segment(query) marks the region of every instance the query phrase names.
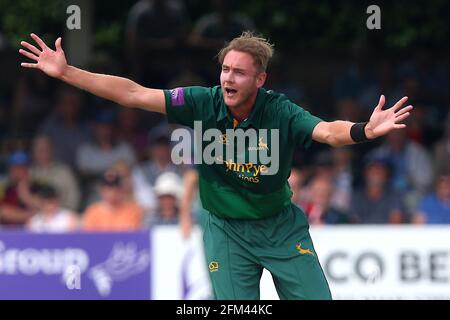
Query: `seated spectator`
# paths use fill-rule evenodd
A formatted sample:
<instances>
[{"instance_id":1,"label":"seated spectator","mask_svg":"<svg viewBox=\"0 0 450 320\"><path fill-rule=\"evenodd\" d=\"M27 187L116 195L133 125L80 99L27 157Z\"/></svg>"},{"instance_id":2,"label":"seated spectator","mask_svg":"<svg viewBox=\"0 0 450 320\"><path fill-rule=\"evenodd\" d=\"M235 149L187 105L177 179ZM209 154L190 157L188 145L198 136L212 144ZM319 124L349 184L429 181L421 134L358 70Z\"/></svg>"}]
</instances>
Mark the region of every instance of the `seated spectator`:
<instances>
[{"instance_id":1,"label":"seated spectator","mask_svg":"<svg viewBox=\"0 0 450 320\"><path fill-rule=\"evenodd\" d=\"M150 160L147 161L136 167L135 171L132 175L141 175L145 178L146 182L152 186L154 185L158 176L165 172L173 172L178 174L181 176L183 167L181 166L174 165L171 159L171 151L170 140L168 136L164 134L159 134L153 137L150 148Z\"/></svg>"},{"instance_id":2,"label":"seated spectator","mask_svg":"<svg viewBox=\"0 0 450 320\"><path fill-rule=\"evenodd\" d=\"M404 96L398 84L399 82L395 75L395 70L391 64L388 61L383 60L376 62L376 66L374 69L374 81L368 86L362 88L362 92L358 96L358 101L360 105L365 111L364 115L371 114L379 99L380 93L384 94L386 98L386 105L392 105Z\"/></svg>"},{"instance_id":3,"label":"seated spectator","mask_svg":"<svg viewBox=\"0 0 450 320\"><path fill-rule=\"evenodd\" d=\"M145 214L151 214L155 210L156 206L156 198L153 189L151 185L147 183L144 177L140 175L134 175L131 166L127 162L123 161L117 161L113 166L109 168L107 172L112 172L117 174L122 180L122 185L124 194L127 198L129 200L135 201L143 210Z\"/></svg>"},{"instance_id":4,"label":"seated spectator","mask_svg":"<svg viewBox=\"0 0 450 320\"><path fill-rule=\"evenodd\" d=\"M405 219L404 211L402 208L401 198L398 193L391 189L388 184L389 174L389 162L384 158L369 157L364 170L365 183L364 187L356 191L352 196L350 208L352 220L358 223L367 224L385 224L389 223L394 224L402 223Z\"/></svg>"},{"instance_id":5,"label":"seated spectator","mask_svg":"<svg viewBox=\"0 0 450 320\"><path fill-rule=\"evenodd\" d=\"M136 155L138 161L143 161L147 159L146 154L148 149L149 141L147 131L140 127L140 120L142 115L141 110L129 108L122 108L119 110L117 131L119 140L126 142L133 147L133 150Z\"/></svg>"},{"instance_id":6,"label":"seated spectator","mask_svg":"<svg viewBox=\"0 0 450 320\"><path fill-rule=\"evenodd\" d=\"M419 224L450 224L450 171L447 171L447 173L443 173L438 176L435 187L435 192L430 194L422 200L414 217L414 223Z\"/></svg>"},{"instance_id":7,"label":"seated spectator","mask_svg":"<svg viewBox=\"0 0 450 320\"><path fill-rule=\"evenodd\" d=\"M321 224L335 224L350 223L350 216L344 211L335 208L331 205L331 201L333 193L333 182L331 179L324 176L315 176L310 184L310 198L308 202L303 205L306 214L310 224L316 225Z\"/></svg>"},{"instance_id":8,"label":"seated spectator","mask_svg":"<svg viewBox=\"0 0 450 320\"><path fill-rule=\"evenodd\" d=\"M77 151L77 167L80 173L89 177L98 177L117 161L122 160L126 161L131 164L134 164L136 159L133 150L128 143L122 141L118 141L114 135L115 114L110 110L99 110L96 116L94 127L94 141L82 144Z\"/></svg>"},{"instance_id":9,"label":"seated spectator","mask_svg":"<svg viewBox=\"0 0 450 320\"><path fill-rule=\"evenodd\" d=\"M354 178L352 161L353 157L353 150L349 147L342 147L340 148L333 148L331 152L333 167L333 193L331 201L332 206L338 209L345 211L349 209L350 204L350 200L353 189L353 184Z\"/></svg>"},{"instance_id":10,"label":"seated spectator","mask_svg":"<svg viewBox=\"0 0 450 320\"><path fill-rule=\"evenodd\" d=\"M50 139L45 136L39 136L34 139L32 145L32 154L33 160L31 168L31 176L34 180L49 184L55 187L58 191L60 195L59 199L62 207L74 210L78 209L80 198L80 193L76 179L70 167L60 162L54 160L53 155L53 148Z\"/></svg>"},{"instance_id":11,"label":"seated spectator","mask_svg":"<svg viewBox=\"0 0 450 320\"><path fill-rule=\"evenodd\" d=\"M387 159L392 166L392 172L391 181L393 190L404 196L404 201L407 208L410 213L414 211L419 201L428 191L433 179L433 174L431 160L427 151L419 144L407 139L407 130L394 130L388 134L385 142L379 147L371 151L370 155Z\"/></svg>"},{"instance_id":12,"label":"seated spectator","mask_svg":"<svg viewBox=\"0 0 450 320\"><path fill-rule=\"evenodd\" d=\"M129 231L138 230L142 225L142 211L136 202L128 200L123 190L121 177L111 172L103 175L100 188L101 200L89 206L84 213L83 222L83 228L87 231Z\"/></svg>"},{"instance_id":13,"label":"seated spectator","mask_svg":"<svg viewBox=\"0 0 450 320\"><path fill-rule=\"evenodd\" d=\"M11 227L23 227L28 220L32 216L34 207L30 195L31 182L29 174L29 159L26 153L18 151L10 155L8 161L8 175L7 184L2 198L0 201L0 225Z\"/></svg>"},{"instance_id":14,"label":"seated spectator","mask_svg":"<svg viewBox=\"0 0 450 320\"><path fill-rule=\"evenodd\" d=\"M27 229L34 232L41 232L58 233L74 231L79 228L79 223L77 215L73 212L62 207L59 200L58 194L53 186L49 185L41 185L33 193L39 203L39 207L38 210L27 223Z\"/></svg>"},{"instance_id":15,"label":"seated spectator","mask_svg":"<svg viewBox=\"0 0 450 320\"><path fill-rule=\"evenodd\" d=\"M447 117L446 122L444 128L444 136L435 144L434 149L434 172L450 172L450 160L449 162L450 156L450 112Z\"/></svg>"},{"instance_id":16,"label":"seated spectator","mask_svg":"<svg viewBox=\"0 0 450 320\"><path fill-rule=\"evenodd\" d=\"M345 70L344 70L336 77L334 85L334 97L336 101L348 99L355 99L357 100L360 94L373 85L374 81L373 59L370 54L371 52L364 43L357 43L351 48L352 58L352 64L347 66Z\"/></svg>"},{"instance_id":17,"label":"seated spectator","mask_svg":"<svg viewBox=\"0 0 450 320\"><path fill-rule=\"evenodd\" d=\"M41 73L21 73L21 77L17 80L12 101L12 114L10 120L13 125L10 126L10 130L16 134L24 134L28 136L34 135L37 129L37 125L41 123L51 107L52 88L50 84L50 79Z\"/></svg>"},{"instance_id":18,"label":"seated spectator","mask_svg":"<svg viewBox=\"0 0 450 320\"><path fill-rule=\"evenodd\" d=\"M353 121L361 121L366 118L363 112L363 110L357 100L352 98L345 98L343 99L337 100L336 106L335 107L335 111L337 115L337 117L344 120Z\"/></svg>"},{"instance_id":19,"label":"seated spectator","mask_svg":"<svg viewBox=\"0 0 450 320\"><path fill-rule=\"evenodd\" d=\"M64 87L57 95L56 102L56 108L44 122L42 126L39 130L39 134L49 137L52 142L55 161L56 160L70 166L73 170L75 167L76 152L80 145L86 141L88 136L86 126L80 122L80 116L83 102L80 91L76 89L68 87Z\"/></svg>"},{"instance_id":20,"label":"seated spectator","mask_svg":"<svg viewBox=\"0 0 450 320\"><path fill-rule=\"evenodd\" d=\"M174 225L179 223L179 203L182 193L182 180L178 175L172 172L167 172L162 174L157 178L154 189L157 199L157 208L155 213L146 224L151 225L172 224Z\"/></svg>"}]
</instances>

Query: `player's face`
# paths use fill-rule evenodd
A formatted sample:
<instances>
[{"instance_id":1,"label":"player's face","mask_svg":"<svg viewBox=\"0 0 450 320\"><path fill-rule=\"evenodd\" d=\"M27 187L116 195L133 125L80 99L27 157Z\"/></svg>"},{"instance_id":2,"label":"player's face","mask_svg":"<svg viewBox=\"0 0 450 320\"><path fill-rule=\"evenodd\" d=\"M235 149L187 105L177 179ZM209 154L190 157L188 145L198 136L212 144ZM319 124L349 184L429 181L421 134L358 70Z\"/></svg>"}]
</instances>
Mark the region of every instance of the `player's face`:
<instances>
[{"instance_id":1,"label":"player's face","mask_svg":"<svg viewBox=\"0 0 450 320\"><path fill-rule=\"evenodd\" d=\"M257 94L257 90L263 85L266 78L266 73L258 71L254 63L253 57L248 53L231 50L225 57L222 66L222 70L220 78L223 95L226 105L232 108L238 108L245 105Z\"/></svg>"}]
</instances>

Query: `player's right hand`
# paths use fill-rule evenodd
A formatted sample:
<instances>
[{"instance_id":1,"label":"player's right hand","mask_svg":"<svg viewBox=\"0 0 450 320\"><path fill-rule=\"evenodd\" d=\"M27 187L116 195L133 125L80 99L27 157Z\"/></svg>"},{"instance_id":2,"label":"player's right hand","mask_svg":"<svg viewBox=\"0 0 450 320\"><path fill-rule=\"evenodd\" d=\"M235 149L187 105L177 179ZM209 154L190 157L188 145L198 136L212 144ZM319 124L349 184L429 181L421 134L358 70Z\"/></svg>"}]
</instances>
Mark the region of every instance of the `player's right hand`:
<instances>
[{"instance_id":1,"label":"player's right hand","mask_svg":"<svg viewBox=\"0 0 450 320\"><path fill-rule=\"evenodd\" d=\"M19 52L26 57L32 60L36 61L36 63L21 63L21 67L39 69L48 75L53 77L58 78L62 77L68 65L65 56L64 52L61 46L61 40L60 36L55 42L56 52L50 48L36 35L32 32L31 37L38 45L40 49L29 43L25 41L21 41L21 45L29 50L20 49Z\"/></svg>"}]
</instances>

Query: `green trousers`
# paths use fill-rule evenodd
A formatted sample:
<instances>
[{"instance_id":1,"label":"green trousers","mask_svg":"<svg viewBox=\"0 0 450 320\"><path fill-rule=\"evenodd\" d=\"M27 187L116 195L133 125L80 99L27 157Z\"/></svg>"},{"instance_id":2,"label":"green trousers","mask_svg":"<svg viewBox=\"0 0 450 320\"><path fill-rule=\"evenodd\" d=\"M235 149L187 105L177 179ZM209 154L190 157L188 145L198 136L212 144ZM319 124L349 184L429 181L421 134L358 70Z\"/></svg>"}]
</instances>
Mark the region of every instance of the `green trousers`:
<instances>
[{"instance_id":1,"label":"green trousers","mask_svg":"<svg viewBox=\"0 0 450 320\"><path fill-rule=\"evenodd\" d=\"M210 213L206 214L203 221L203 237L206 257L215 298L220 300L231 299L247 300L260 299L260 291L259 286L263 268L267 269L271 274L280 299L312 299L317 300L332 299L328 284L316 254L309 232L309 225L303 211L292 203L280 212L269 218L256 220L224 219Z\"/></svg>"}]
</instances>

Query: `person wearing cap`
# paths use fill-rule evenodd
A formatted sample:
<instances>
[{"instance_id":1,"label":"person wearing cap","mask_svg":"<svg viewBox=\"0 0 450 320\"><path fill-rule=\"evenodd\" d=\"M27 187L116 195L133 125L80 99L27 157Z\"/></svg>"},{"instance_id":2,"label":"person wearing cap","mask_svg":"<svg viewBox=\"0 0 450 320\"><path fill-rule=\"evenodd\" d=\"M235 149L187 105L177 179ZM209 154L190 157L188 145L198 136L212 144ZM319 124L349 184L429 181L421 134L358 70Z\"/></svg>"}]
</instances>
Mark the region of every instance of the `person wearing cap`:
<instances>
[{"instance_id":1,"label":"person wearing cap","mask_svg":"<svg viewBox=\"0 0 450 320\"><path fill-rule=\"evenodd\" d=\"M178 224L179 220L179 202L183 191L182 188L182 180L176 173L170 172L165 172L159 176L156 180L154 188L155 195L157 196L157 203L158 203L156 212L152 215L146 224L152 225L171 224Z\"/></svg>"},{"instance_id":2,"label":"person wearing cap","mask_svg":"<svg viewBox=\"0 0 450 320\"><path fill-rule=\"evenodd\" d=\"M15 227L22 227L33 214L32 206L29 195L30 176L29 175L29 163L30 163L28 155L22 151L16 151L11 154L8 159L8 181L3 196L0 201L0 224L4 226Z\"/></svg>"},{"instance_id":3,"label":"person wearing cap","mask_svg":"<svg viewBox=\"0 0 450 320\"><path fill-rule=\"evenodd\" d=\"M83 215L83 229L86 231L131 231L138 230L142 225L142 210L135 201L128 199L123 189L121 176L109 170L102 176L101 181L100 192L101 200L88 206Z\"/></svg>"}]
</instances>

